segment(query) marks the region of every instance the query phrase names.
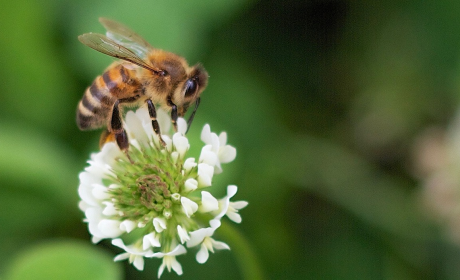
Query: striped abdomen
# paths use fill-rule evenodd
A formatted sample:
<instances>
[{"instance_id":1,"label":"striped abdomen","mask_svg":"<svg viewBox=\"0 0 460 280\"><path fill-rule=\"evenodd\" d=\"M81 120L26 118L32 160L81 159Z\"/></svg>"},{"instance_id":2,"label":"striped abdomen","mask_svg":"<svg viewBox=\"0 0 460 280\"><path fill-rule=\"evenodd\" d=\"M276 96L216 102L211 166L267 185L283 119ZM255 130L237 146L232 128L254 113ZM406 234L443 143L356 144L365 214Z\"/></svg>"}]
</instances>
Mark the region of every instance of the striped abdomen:
<instances>
[{"instance_id":1,"label":"striped abdomen","mask_svg":"<svg viewBox=\"0 0 460 280\"><path fill-rule=\"evenodd\" d=\"M105 126L110 122L111 112L116 101L120 99L122 103L124 99L130 101L136 99L136 96L140 96L142 89L141 85L134 74L136 74L134 70L129 70L119 64L110 68L100 76L96 77L91 86L87 88L80 103L79 101L77 112L77 125L82 130L96 129Z\"/></svg>"}]
</instances>

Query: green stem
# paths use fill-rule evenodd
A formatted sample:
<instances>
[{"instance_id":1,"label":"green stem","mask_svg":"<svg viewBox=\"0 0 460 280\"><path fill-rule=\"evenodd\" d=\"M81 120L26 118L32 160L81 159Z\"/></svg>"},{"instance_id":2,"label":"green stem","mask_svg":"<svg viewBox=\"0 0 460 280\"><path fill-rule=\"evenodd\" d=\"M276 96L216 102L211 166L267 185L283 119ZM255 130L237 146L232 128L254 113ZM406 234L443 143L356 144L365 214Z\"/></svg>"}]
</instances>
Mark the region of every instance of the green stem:
<instances>
[{"instance_id":1,"label":"green stem","mask_svg":"<svg viewBox=\"0 0 460 280\"><path fill-rule=\"evenodd\" d=\"M237 230L232 225L225 221L222 221L222 225L219 229L219 234L222 235L225 240L230 246L236 257L237 262L240 268L241 273L244 279L256 280L260 280L265 279L260 263L255 253L247 239Z\"/></svg>"}]
</instances>

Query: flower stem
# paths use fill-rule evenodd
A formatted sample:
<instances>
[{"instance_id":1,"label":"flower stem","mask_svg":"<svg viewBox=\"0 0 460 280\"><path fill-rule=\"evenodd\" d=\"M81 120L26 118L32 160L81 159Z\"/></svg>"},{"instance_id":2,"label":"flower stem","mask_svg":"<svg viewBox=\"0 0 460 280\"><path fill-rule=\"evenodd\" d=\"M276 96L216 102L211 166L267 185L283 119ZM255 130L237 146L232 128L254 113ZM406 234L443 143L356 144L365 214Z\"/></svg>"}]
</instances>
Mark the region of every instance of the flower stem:
<instances>
[{"instance_id":1,"label":"flower stem","mask_svg":"<svg viewBox=\"0 0 460 280\"><path fill-rule=\"evenodd\" d=\"M219 234L229 243L232 250L235 254L243 279L260 280L265 279L260 262L251 246L250 242L237 230L230 224L226 221L222 221L222 225L219 229Z\"/></svg>"}]
</instances>

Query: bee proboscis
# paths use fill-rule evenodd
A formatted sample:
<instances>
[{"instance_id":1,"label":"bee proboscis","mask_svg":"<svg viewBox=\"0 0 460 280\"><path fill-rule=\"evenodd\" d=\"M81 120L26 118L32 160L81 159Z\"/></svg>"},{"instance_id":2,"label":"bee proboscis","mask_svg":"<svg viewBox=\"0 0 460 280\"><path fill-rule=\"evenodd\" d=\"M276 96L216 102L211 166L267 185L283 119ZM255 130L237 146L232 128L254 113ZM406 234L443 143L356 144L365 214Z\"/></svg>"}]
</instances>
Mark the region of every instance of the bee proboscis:
<instances>
[{"instance_id":1,"label":"bee proboscis","mask_svg":"<svg viewBox=\"0 0 460 280\"><path fill-rule=\"evenodd\" d=\"M86 90L78 105L77 114L77 124L81 131L106 127L101 137L101 145L107 141L115 140L120 149L126 151L129 146L128 135L123 127L122 116L122 107L135 105L140 106L146 103L154 131L159 137L160 141L164 146L156 116L156 105L160 106L170 112L173 126L177 132L177 118L184 116L190 105L195 104L194 109L187 122L190 127L200 102L200 96L207 84L208 75L205 69L199 64L190 67L185 59L173 53L154 48L140 36L129 28L117 22L104 18L99 18L100 23L106 28L106 35L95 33L88 33L78 36L80 42L104 54L120 59L109 66L102 75L96 77L93 83Z\"/></svg>"}]
</instances>

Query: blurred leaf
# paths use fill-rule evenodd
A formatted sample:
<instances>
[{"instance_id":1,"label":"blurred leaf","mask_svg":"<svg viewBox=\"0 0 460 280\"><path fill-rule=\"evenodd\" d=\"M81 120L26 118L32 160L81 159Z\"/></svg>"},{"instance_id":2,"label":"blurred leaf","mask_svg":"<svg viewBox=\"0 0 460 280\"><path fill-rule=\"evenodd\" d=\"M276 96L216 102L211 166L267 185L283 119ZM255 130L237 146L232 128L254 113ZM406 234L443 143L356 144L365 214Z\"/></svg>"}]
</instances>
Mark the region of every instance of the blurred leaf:
<instances>
[{"instance_id":1,"label":"blurred leaf","mask_svg":"<svg viewBox=\"0 0 460 280\"><path fill-rule=\"evenodd\" d=\"M244 279L265 279L263 272L263 268L261 267L261 263L256 254L254 248L254 243L250 243L243 234L238 231L231 225L227 222L223 222L221 228L219 232L229 244L235 255L236 260L238 261L240 272Z\"/></svg>"},{"instance_id":2,"label":"blurred leaf","mask_svg":"<svg viewBox=\"0 0 460 280\"><path fill-rule=\"evenodd\" d=\"M311 137L298 137L287 141L284 146L271 155L272 160L267 162L266 168L287 182L300 186L323 196L350 211L368 223L392 233L409 237L425 238L433 233L432 229L420 210L417 199L413 192L407 190L408 183L398 177L391 176L381 171L370 163L352 152L333 143L328 142L324 139L318 139ZM277 164L281 162L290 164Z\"/></svg>"},{"instance_id":3,"label":"blurred leaf","mask_svg":"<svg viewBox=\"0 0 460 280\"><path fill-rule=\"evenodd\" d=\"M46 136L35 130L20 123L15 124L0 122L0 144L0 171L0 185L0 222L2 226L0 230L0 249L4 254L17 250L17 248L43 237L44 234L61 235L64 231L73 236L78 231L68 225L80 221L80 216L77 204L78 170L75 159L66 148L60 145L50 136ZM83 224L78 223L79 227L83 228Z\"/></svg>"},{"instance_id":4,"label":"blurred leaf","mask_svg":"<svg viewBox=\"0 0 460 280\"><path fill-rule=\"evenodd\" d=\"M119 264L114 262L111 256L101 251L94 246L88 245L81 242L71 241L55 241L51 242L43 243L22 252L14 259L8 268L4 279L10 280L45 279L74 279L111 280L122 279L122 271Z\"/></svg>"},{"instance_id":5,"label":"blurred leaf","mask_svg":"<svg viewBox=\"0 0 460 280\"><path fill-rule=\"evenodd\" d=\"M18 190L18 188L25 188L20 191L31 192L42 195L60 206L76 205L77 200L78 172L78 165L75 159L67 149L50 136L43 135L41 132L20 123L16 124L0 122L0 129L2 132L0 135L0 155L0 167L1 171L0 180L5 182L5 178L15 182L10 185L4 185L2 189Z\"/></svg>"},{"instance_id":6,"label":"blurred leaf","mask_svg":"<svg viewBox=\"0 0 460 280\"><path fill-rule=\"evenodd\" d=\"M0 27L8 32L0 32L0 60L2 64L0 71L2 78L2 101L0 105L0 117L6 118L17 117L23 118L32 124L39 125L55 131L63 128L69 120L61 116L66 116L70 113L65 105L63 105L63 100L69 100L68 96L71 82L59 60L59 55L52 43L52 35L49 15L46 11L47 5L33 1L11 1L2 4L2 8L0 12Z\"/></svg>"}]
</instances>

